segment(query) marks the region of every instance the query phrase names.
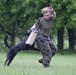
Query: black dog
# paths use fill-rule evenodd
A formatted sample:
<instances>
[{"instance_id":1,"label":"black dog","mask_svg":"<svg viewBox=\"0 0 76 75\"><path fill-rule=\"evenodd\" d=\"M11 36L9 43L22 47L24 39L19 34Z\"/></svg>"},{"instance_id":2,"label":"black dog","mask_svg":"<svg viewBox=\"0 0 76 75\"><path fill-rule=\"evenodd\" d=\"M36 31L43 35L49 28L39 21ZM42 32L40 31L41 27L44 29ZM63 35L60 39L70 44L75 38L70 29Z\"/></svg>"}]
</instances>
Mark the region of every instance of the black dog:
<instances>
[{"instance_id":1,"label":"black dog","mask_svg":"<svg viewBox=\"0 0 76 75\"><path fill-rule=\"evenodd\" d=\"M7 53L7 58L4 64L5 66L7 64L8 67L18 52L24 50L29 50L29 49L33 50L40 51L40 50L34 47L34 44L31 46L27 44L25 44L25 42L27 39L26 37L25 40L24 40L17 45L12 47L9 45L7 41L8 37L9 36L6 36L4 41L5 45L9 48L9 51Z\"/></svg>"}]
</instances>

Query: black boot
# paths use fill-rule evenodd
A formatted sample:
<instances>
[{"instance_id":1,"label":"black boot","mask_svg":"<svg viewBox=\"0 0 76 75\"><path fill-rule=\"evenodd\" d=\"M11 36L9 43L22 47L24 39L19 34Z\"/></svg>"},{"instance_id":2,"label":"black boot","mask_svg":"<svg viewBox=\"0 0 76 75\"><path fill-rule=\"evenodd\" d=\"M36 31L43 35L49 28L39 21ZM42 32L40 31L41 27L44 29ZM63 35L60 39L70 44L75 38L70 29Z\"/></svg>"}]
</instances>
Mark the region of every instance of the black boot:
<instances>
[{"instance_id":1,"label":"black boot","mask_svg":"<svg viewBox=\"0 0 76 75\"><path fill-rule=\"evenodd\" d=\"M50 66L47 64L43 64L43 66L46 68Z\"/></svg>"},{"instance_id":2,"label":"black boot","mask_svg":"<svg viewBox=\"0 0 76 75\"><path fill-rule=\"evenodd\" d=\"M41 59L37 61L40 63L43 63L43 59Z\"/></svg>"}]
</instances>

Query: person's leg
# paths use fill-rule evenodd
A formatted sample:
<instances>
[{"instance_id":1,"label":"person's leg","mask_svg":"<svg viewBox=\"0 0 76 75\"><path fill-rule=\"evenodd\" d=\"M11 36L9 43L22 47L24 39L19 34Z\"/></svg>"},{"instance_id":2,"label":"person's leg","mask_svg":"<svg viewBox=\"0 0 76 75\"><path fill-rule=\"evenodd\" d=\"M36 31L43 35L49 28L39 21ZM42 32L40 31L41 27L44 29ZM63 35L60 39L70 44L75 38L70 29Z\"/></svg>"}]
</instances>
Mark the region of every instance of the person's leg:
<instances>
[{"instance_id":1,"label":"person's leg","mask_svg":"<svg viewBox=\"0 0 76 75\"><path fill-rule=\"evenodd\" d=\"M41 46L37 40L36 42L37 46L41 52ZM39 63L43 63L42 60L43 62L43 58L42 58L38 60Z\"/></svg>"},{"instance_id":2,"label":"person's leg","mask_svg":"<svg viewBox=\"0 0 76 75\"><path fill-rule=\"evenodd\" d=\"M38 61L43 64L44 67L48 67L50 63L52 55L52 52L50 48L49 43L47 40L39 39L38 44L41 50L41 51L43 58Z\"/></svg>"},{"instance_id":3,"label":"person's leg","mask_svg":"<svg viewBox=\"0 0 76 75\"><path fill-rule=\"evenodd\" d=\"M52 41L51 39L49 42L50 47L52 51L52 56L54 56L58 50Z\"/></svg>"}]
</instances>

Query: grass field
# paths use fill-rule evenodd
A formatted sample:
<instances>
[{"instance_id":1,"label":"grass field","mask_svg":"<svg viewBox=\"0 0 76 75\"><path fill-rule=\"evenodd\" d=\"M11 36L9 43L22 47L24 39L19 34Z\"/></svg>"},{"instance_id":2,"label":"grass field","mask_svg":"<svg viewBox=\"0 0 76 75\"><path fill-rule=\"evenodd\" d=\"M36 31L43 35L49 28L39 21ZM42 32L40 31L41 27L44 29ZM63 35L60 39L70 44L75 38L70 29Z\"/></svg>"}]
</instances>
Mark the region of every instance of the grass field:
<instances>
[{"instance_id":1,"label":"grass field","mask_svg":"<svg viewBox=\"0 0 76 75\"><path fill-rule=\"evenodd\" d=\"M40 53L38 52L27 52L23 53L21 52L17 54L17 55L9 67L3 66L6 56L6 53L2 52L0 52L0 75L76 75L76 55L74 54L65 55L57 54L53 57L51 63L50 62L50 67L48 68L44 68L42 64L38 63L38 59L40 59L42 57Z\"/></svg>"}]
</instances>

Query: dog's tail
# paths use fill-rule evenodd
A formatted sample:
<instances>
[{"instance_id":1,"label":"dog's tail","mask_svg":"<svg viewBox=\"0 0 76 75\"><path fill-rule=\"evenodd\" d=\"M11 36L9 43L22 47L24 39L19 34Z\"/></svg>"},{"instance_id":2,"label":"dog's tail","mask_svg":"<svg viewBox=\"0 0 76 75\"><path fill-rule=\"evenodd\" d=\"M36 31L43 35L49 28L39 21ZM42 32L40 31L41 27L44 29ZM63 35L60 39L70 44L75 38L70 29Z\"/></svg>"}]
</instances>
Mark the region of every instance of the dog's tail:
<instances>
[{"instance_id":1,"label":"dog's tail","mask_svg":"<svg viewBox=\"0 0 76 75\"><path fill-rule=\"evenodd\" d=\"M8 43L7 41L8 37L7 35L4 40L4 42L5 46L9 48L10 50L11 47Z\"/></svg>"}]
</instances>

